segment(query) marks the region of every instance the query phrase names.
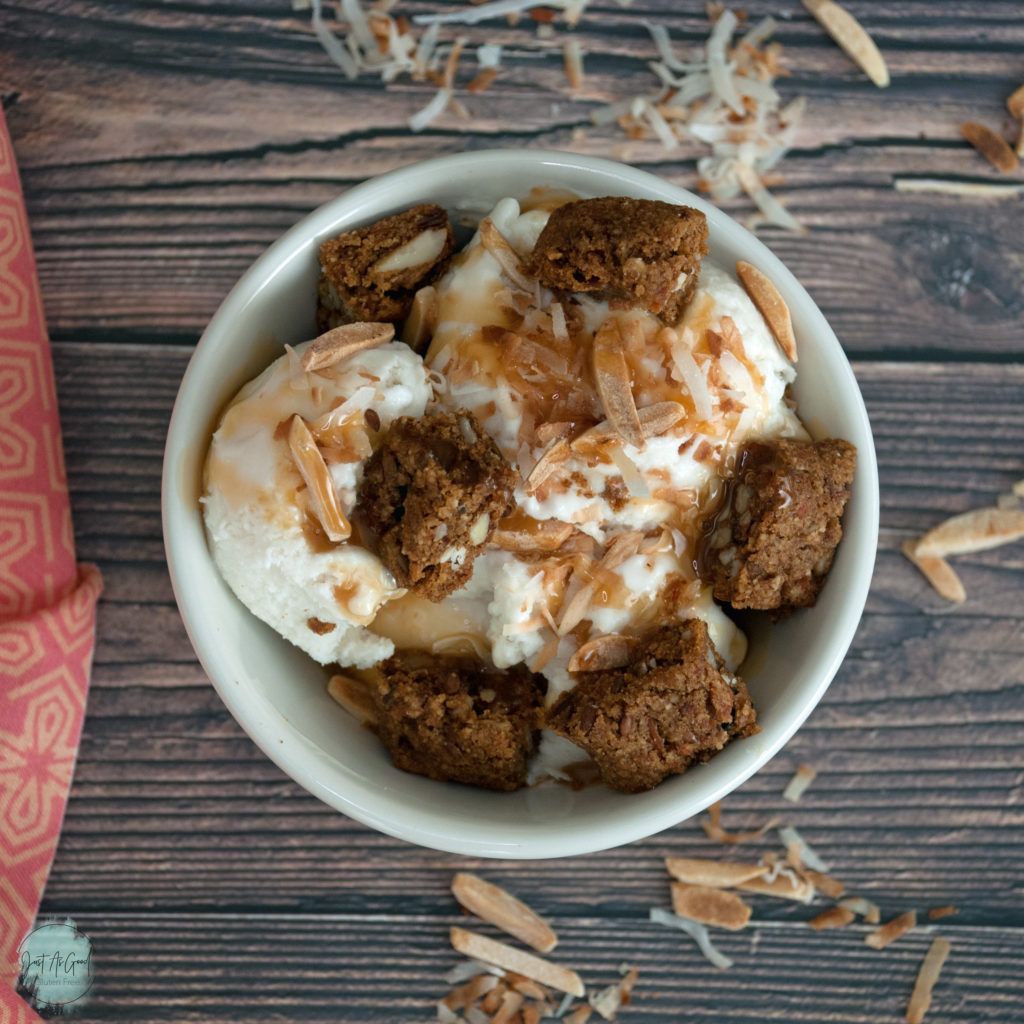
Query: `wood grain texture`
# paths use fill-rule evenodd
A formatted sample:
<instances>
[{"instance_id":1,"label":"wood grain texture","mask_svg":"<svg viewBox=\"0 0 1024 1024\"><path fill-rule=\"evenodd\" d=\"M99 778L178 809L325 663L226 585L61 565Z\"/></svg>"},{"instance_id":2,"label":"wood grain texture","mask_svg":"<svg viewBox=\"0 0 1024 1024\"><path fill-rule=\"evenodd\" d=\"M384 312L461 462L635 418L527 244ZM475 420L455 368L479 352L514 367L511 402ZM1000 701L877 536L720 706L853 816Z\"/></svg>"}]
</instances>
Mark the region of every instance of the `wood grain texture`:
<instances>
[{"instance_id":1,"label":"wood grain texture","mask_svg":"<svg viewBox=\"0 0 1024 1024\"><path fill-rule=\"evenodd\" d=\"M951 0L847 1L885 53L894 83L876 91L798 3L745 2L750 17L776 14L790 76L778 82L783 96L808 95L808 118L774 190L810 228L809 234L761 233L817 299L853 360L874 427L882 488L882 538L868 607L848 657L823 701L784 751L724 803L729 826L750 827L777 813L797 827L850 890L880 902L884 916L954 902L962 911L877 953L863 946L864 926L818 934L804 924L821 909L754 900L753 928L715 938L737 965L727 973L712 971L684 936L648 923L648 907L670 905L663 857L720 855L694 821L624 848L565 861L486 863L410 847L338 815L290 781L241 732L198 667L174 603L161 545L159 485L164 438L176 389L197 336L225 294L259 252L308 211L369 176L431 156L502 146L557 148L626 160L687 188L696 185L697 146L664 149L588 123L595 106L649 89L654 49L641 18L665 23L682 52L708 34L702 3L594 2L576 33L586 53L584 87L571 96L561 66L562 29L552 42L504 23L445 31L505 45L503 73L484 96L462 93L473 71L465 60L457 82L472 119L447 114L419 136L406 131L407 118L432 96L429 83L345 81L286 0L3 0L0 4L0 91L23 177L51 331L79 555L100 564L105 578L92 691L65 827L40 913L71 914L95 941L97 986L82 1021L428 1021L452 963L446 930L461 919L448 890L454 870L477 870L549 915L562 938L556 957L597 986L614 981L624 960L640 967L640 985L620 1020L898 1022L932 934L954 943L928 1021L1010 1022L1021 1017L1024 946L1024 557L1022 545L956 558L969 600L948 606L898 552L902 542L956 512L991 502L1024 475L1023 195L983 201L895 191L906 176L1024 184L1024 174L998 176L959 136L960 121L979 120L1011 137L1003 99L1024 80L1024 15L1017 0L972 4ZM802 761L820 773L798 806L783 803L781 790ZM400 0L400 13L460 6L453 0ZM753 855L775 847L772 834L751 846ZM726 207L742 220L751 208L739 200Z\"/></svg>"}]
</instances>

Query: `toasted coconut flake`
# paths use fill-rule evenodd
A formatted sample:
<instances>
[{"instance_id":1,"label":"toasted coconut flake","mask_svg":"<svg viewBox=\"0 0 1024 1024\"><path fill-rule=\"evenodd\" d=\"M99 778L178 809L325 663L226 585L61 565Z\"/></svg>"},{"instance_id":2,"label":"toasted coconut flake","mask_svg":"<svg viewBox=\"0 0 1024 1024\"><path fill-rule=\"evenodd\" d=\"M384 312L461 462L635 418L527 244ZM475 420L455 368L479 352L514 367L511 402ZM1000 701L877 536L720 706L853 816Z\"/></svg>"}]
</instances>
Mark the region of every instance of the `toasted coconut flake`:
<instances>
[{"instance_id":1,"label":"toasted coconut flake","mask_svg":"<svg viewBox=\"0 0 1024 1024\"><path fill-rule=\"evenodd\" d=\"M816 777L817 771L807 764L800 764L785 788L782 795L785 800L794 803L798 803L807 789Z\"/></svg>"},{"instance_id":2,"label":"toasted coconut flake","mask_svg":"<svg viewBox=\"0 0 1024 1024\"><path fill-rule=\"evenodd\" d=\"M506 972L500 968L476 960L468 959L457 964L443 976L443 980L449 985L456 985L466 981L480 973L488 973L500 978L504 977Z\"/></svg>"},{"instance_id":3,"label":"toasted coconut flake","mask_svg":"<svg viewBox=\"0 0 1024 1024\"><path fill-rule=\"evenodd\" d=\"M939 595L952 602L961 603L966 599L966 593L962 583L955 571L944 558L922 556L918 555L918 541L908 540L902 544L901 551L921 572Z\"/></svg>"},{"instance_id":4,"label":"toasted coconut flake","mask_svg":"<svg viewBox=\"0 0 1024 1024\"><path fill-rule=\"evenodd\" d=\"M709 838L719 842L733 844L759 838L772 828L778 825L778 820L773 818L768 821L756 830L744 832L730 832L721 827L721 803L717 802L709 807L709 820L701 820L702 827Z\"/></svg>"},{"instance_id":5,"label":"toasted coconut flake","mask_svg":"<svg viewBox=\"0 0 1024 1024\"><path fill-rule=\"evenodd\" d=\"M711 397L707 382L692 354L694 339L692 331L687 327L676 345L670 345L670 351L677 378L687 389L694 404L697 419L704 422L709 421L713 413Z\"/></svg>"},{"instance_id":6,"label":"toasted coconut flake","mask_svg":"<svg viewBox=\"0 0 1024 1024\"><path fill-rule=\"evenodd\" d=\"M681 882L717 888L731 888L750 880L762 877L770 871L766 864L747 864L707 860L695 858L669 857L664 860L670 875Z\"/></svg>"},{"instance_id":7,"label":"toasted coconut flake","mask_svg":"<svg viewBox=\"0 0 1024 1024\"><path fill-rule=\"evenodd\" d=\"M481 935L458 927L451 927L450 940L456 950L466 956L510 970L555 989L580 997L584 996L585 988L578 974L557 964Z\"/></svg>"},{"instance_id":8,"label":"toasted coconut flake","mask_svg":"<svg viewBox=\"0 0 1024 1024\"><path fill-rule=\"evenodd\" d=\"M500 524L491 537L491 544L501 549L516 552L550 552L558 550L567 541L574 531L574 525L557 520L541 520L527 528L502 528Z\"/></svg>"},{"instance_id":9,"label":"toasted coconut flake","mask_svg":"<svg viewBox=\"0 0 1024 1024\"><path fill-rule=\"evenodd\" d=\"M816 930L821 930L843 928L855 919L855 914L851 910L837 906L824 911L809 922L810 927Z\"/></svg>"},{"instance_id":10,"label":"toasted coconut flake","mask_svg":"<svg viewBox=\"0 0 1024 1024\"><path fill-rule=\"evenodd\" d=\"M651 908L648 915L651 921L665 926L677 928L689 934L696 942L703 955L716 967L722 970L727 969L733 966L733 961L720 952L712 943L707 928L701 923L680 917L661 908Z\"/></svg>"},{"instance_id":11,"label":"toasted coconut flake","mask_svg":"<svg viewBox=\"0 0 1024 1024\"><path fill-rule=\"evenodd\" d=\"M583 73L582 50L578 39L571 38L565 41L563 49L563 57L566 76L571 89L578 89L582 87L583 81Z\"/></svg>"},{"instance_id":12,"label":"toasted coconut flake","mask_svg":"<svg viewBox=\"0 0 1024 1024\"><path fill-rule=\"evenodd\" d=\"M990 164L1003 173L1011 173L1018 167L1019 157L1004 139L986 126L976 122L963 122L961 126L961 132L967 140Z\"/></svg>"},{"instance_id":13,"label":"toasted coconut flake","mask_svg":"<svg viewBox=\"0 0 1024 1024\"><path fill-rule=\"evenodd\" d=\"M877 87L884 88L890 84L890 76L885 62L875 43L865 29L847 10L831 0L803 0L804 5L846 53L868 76Z\"/></svg>"},{"instance_id":14,"label":"toasted coconut flake","mask_svg":"<svg viewBox=\"0 0 1024 1024\"><path fill-rule=\"evenodd\" d=\"M898 178L895 182L895 190L902 192L917 192L955 195L978 198L999 198L1018 195L1024 192L1024 184L1007 184L987 182L964 182L930 178ZM1018 155L1022 155L1018 147Z\"/></svg>"},{"instance_id":15,"label":"toasted coconut flake","mask_svg":"<svg viewBox=\"0 0 1024 1024\"><path fill-rule=\"evenodd\" d=\"M444 1005L449 1009L458 1011L464 1009L499 985L500 980L497 976L487 973L477 973L466 983L453 989L443 1000Z\"/></svg>"},{"instance_id":16,"label":"toasted coconut flake","mask_svg":"<svg viewBox=\"0 0 1024 1024\"><path fill-rule=\"evenodd\" d=\"M552 443L544 452L527 477L526 486L529 493L536 491L569 457L571 449L567 441L561 438Z\"/></svg>"},{"instance_id":17,"label":"toasted coconut flake","mask_svg":"<svg viewBox=\"0 0 1024 1024\"><path fill-rule=\"evenodd\" d=\"M807 229L797 218L793 216L777 198L771 194L755 170L746 165L737 163L735 172L737 180L743 189L755 203L770 223L802 233L806 233Z\"/></svg>"},{"instance_id":18,"label":"toasted coconut flake","mask_svg":"<svg viewBox=\"0 0 1024 1024\"><path fill-rule=\"evenodd\" d=\"M786 357L792 364L797 362L797 349L789 308L773 282L760 270L747 262L739 261L736 265L737 274L745 290L764 319Z\"/></svg>"},{"instance_id":19,"label":"toasted coconut flake","mask_svg":"<svg viewBox=\"0 0 1024 1024\"><path fill-rule=\"evenodd\" d=\"M312 510L331 542L341 542L351 537L351 526L341 510L330 473L322 455L302 417L296 414L291 421L288 438L289 448L297 468L307 486Z\"/></svg>"},{"instance_id":20,"label":"toasted coconut flake","mask_svg":"<svg viewBox=\"0 0 1024 1024\"><path fill-rule=\"evenodd\" d=\"M938 936L933 941L922 963L907 1007L906 1018L908 1024L921 1024L930 1006L933 989L951 949L950 941Z\"/></svg>"},{"instance_id":21,"label":"toasted coconut flake","mask_svg":"<svg viewBox=\"0 0 1024 1024\"><path fill-rule=\"evenodd\" d=\"M301 368L307 372L318 370L332 366L358 352L390 342L395 337L394 325L390 323L379 323L363 322L342 325L326 332L315 339L306 349L301 358Z\"/></svg>"},{"instance_id":22,"label":"toasted coconut flake","mask_svg":"<svg viewBox=\"0 0 1024 1024\"><path fill-rule=\"evenodd\" d=\"M619 1009L632 991L635 986L639 973L636 968L629 968L620 982L608 986L595 993L590 993L588 1000L590 1004L604 1020L614 1020Z\"/></svg>"},{"instance_id":23,"label":"toasted coconut flake","mask_svg":"<svg viewBox=\"0 0 1024 1024\"><path fill-rule=\"evenodd\" d=\"M636 554L644 538L642 531L635 530L616 535L611 541L599 564L599 568L610 571L618 567L631 557Z\"/></svg>"},{"instance_id":24,"label":"toasted coconut flake","mask_svg":"<svg viewBox=\"0 0 1024 1024\"><path fill-rule=\"evenodd\" d=\"M877 905L863 897L848 897L839 900L838 906L848 909L865 918L866 923L877 923L879 910ZM869 916L875 916L874 921L867 921Z\"/></svg>"},{"instance_id":25,"label":"toasted coconut flake","mask_svg":"<svg viewBox=\"0 0 1024 1024\"><path fill-rule=\"evenodd\" d=\"M596 589L593 581L583 585L571 600L565 609L558 627L558 636L564 636L577 626L585 618L588 611Z\"/></svg>"},{"instance_id":26,"label":"toasted coconut flake","mask_svg":"<svg viewBox=\"0 0 1024 1024\"><path fill-rule=\"evenodd\" d=\"M550 952L557 944L557 936L547 923L526 905L503 889L485 881L473 874L462 872L455 875L451 888L456 900L467 910L541 952Z\"/></svg>"},{"instance_id":27,"label":"toasted coconut flake","mask_svg":"<svg viewBox=\"0 0 1024 1024\"><path fill-rule=\"evenodd\" d=\"M831 899L838 900L845 890L845 884L837 879L823 872L805 868L801 872L802 876L813 885L815 889Z\"/></svg>"},{"instance_id":28,"label":"toasted coconut flake","mask_svg":"<svg viewBox=\"0 0 1024 1024\"><path fill-rule=\"evenodd\" d=\"M801 878L792 878L789 873L782 872L772 879L768 876L751 880L740 884L737 888L754 893L792 900L797 902L808 903L814 898L815 888L809 880Z\"/></svg>"},{"instance_id":29,"label":"toasted coconut flake","mask_svg":"<svg viewBox=\"0 0 1024 1024\"><path fill-rule=\"evenodd\" d=\"M424 351L436 328L439 306L435 287L430 285L420 288L415 294L409 315L403 325L402 340L415 351L420 353Z\"/></svg>"},{"instance_id":30,"label":"toasted coconut flake","mask_svg":"<svg viewBox=\"0 0 1024 1024\"><path fill-rule=\"evenodd\" d=\"M363 724L376 724L377 718L376 709L370 691L370 683L343 675L338 674L331 677L327 687L329 695L341 706Z\"/></svg>"},{"instance_id":31,"label":"toasted coconut flake","mask_svg":"<svg viewBox=\"0 0 1024 1024\"><path fill-rule=\"evenodd\" d=\"M606 454L619 470L625 485L631 496L635 498L646 499L652 496L642 473L633 461L626 453L621 443L615 443L609 447Z\"/></svg>"},{"instance_id":32,"label":"toasted coconut flake","mask_svg":"<svg viewBox=\"0 0 1024 1024\"><path fill-rule=\"evenodd\" d=\"M929 920L936 920L948 916L957 915L960 909L954 905L944 905L929 909L928 914Z\"/></svg>"},{"instance_id":33,"label":"toasted coconut flake","mask_svg":"<svg viewBox=\"0 0 1024 1024\"><path fill-rule=\"evenodd\" d=\"M322 0L311 0L310 6L311 12L311 26L318 40L325 51L335 64L340 67L347 77L352 80L357 79L359 72L359 65L345 46L323 21L322 10Z\"/></svg>"},{"instance_id":34,"label":"toasted coconut flake","mask_svg":"<svg viewBox=\"0 0 1024 1024\"><path fill-rule=\"evenodd\" d=\"M530 293L534 292L534 282L527 274L515 250L496 226L490 217L486 217L479 225L481 244L499 264L506 277L517 287Z\"/></svg>"},{"instance_id":35,"label":"toasted coconut flake","mask_svg":"<svg viewBox=\"0 0 1024 1024\"><path fill-rule=\"evenodd\" d=\"M952 517L926 533L917 544L916 553L918 557L941 557L984 550L1013 542L1024 536L1024 509L980 508Z\"/></svg>"},{"instance_id":36,"label":"toasted coconut flake","mask_svg":"<svg viewBox=\"0 0 1024 1024\"><path fill-rule=\"evenodd\" d=\"M673 907L676 914L714 926L734 930L739 930L745 927L751 915L751 908L737 894L708 886L673 881L671 888Z\"/></svg>"},{"instance_id":37,"label":"toasted coconut flake","mask_svg":"<svg viewBox=\"0 0 1024 1024\"><path fill-rule=\"evenodd\" d=\"M560 640L560 636L556 635L545 643L538 652L534 659L529 666L531 672L540 672L557 656Z\"/></svg>"},{"instance_id":38,"label":"toasted coconut flake","mask_svg":"<svg viewBox=\"0 0 1024 1024\"><path fill-rule=\"evenodd\" d=\"M874 949L881 950L908 932L916 926L917 921L916 910L911 910L889 921L865 937L865 944Z\"/></svg>"},{"instance_id":39,"label":"toasted coconut flake","mask_svg":"<svg viewBox=\"0 0 1024 1024\"><path fill-rule=\"evenodd\" d=\"M491 1018L489 1024L508 1024L523 1005L525 998L521 993L509 990L502 994L498 1010Z\"/></svg>"},{"instance_id":40,"label":"toasted coconut flake","mask_svg":"<svg viewBox=\"0 0 1024 1024\"><path fill-rule=\"evenodd\" d=\"M592 639L583 644L574 652L568 664L568 671L572 673L586 671L601 671L620 668L628 664L636 643L632 638L610 634L606 634Z\"/></svg>"},{"instance_id":41,"label":"toasted coconut flake","mask_svg":"<svg viewBox=\"0 0 1024 1024\"><path fill-rule=\"evenodd\" d=\"M593 343L593 365L596 389L608 420L620 437L627 443L639 449L646 447L644 437L633 395L630 374L622 351L620 334L614 321L606 321L595 335Z\"/></svg>"},{"instance_id":42,"label":"toasted coconut flake","mask_svg":"<svg viewBox=\"0 0 1024 1024\"><path fill-rule=\"evenodd\" d=\"M650 405L638 410L638 416L643 434L645 438L658 437L668 431L685 417L686 411L683 405L677 402L667 401Z\"/></svg>"},{"instance_id":43,"label":"toasted coconut flake","mask_svg":"<svg viewBox=\"0 0 1024 1024\"><path fill-rule=\"evenodd\" d=\"M593 1008L588 1005L580 1006L564 1017L565 1024L587 1024L593 1012Z\"/></svg>"},{"instance_id":44,"label":"toasted coconut flake","mask_svg":"<svg viewBox=\"0 0 1024 1024\"><path fill-rule=\"evenodd\" d=\"M427 104L409 118L409 127L412 132L418 132L423 130L445 111L452 98L452 91L441 86Z\"/></svg>"},{"instance_id":45,"label":"toasted coconut flake","mask_svg":"<svg viewBox=\"0 0 1024 1024\"><path fill-rule=\"evenodd\" d=\"M788 850L793 846L799 846L799 857L800 861L797 865L805 864L814 870L821 872L827 872L829 868L805 841L795 828L787 826L778 829L780 838Z\"/></svg>"}]
</instances>

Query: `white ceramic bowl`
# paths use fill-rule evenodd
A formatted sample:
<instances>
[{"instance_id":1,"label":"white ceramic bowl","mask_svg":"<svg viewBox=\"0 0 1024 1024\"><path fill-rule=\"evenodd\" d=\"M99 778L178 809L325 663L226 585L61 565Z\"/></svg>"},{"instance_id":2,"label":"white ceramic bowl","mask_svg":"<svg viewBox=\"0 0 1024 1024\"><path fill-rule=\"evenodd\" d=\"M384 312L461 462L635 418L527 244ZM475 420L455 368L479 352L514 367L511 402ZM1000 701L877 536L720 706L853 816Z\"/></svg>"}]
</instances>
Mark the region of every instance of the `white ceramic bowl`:
<instances>
[{"instance_id":1,"label":"white ceramic bowl","mask_svg":"<svg viewBox=\"0 0 1024 1024\"><path fill-rule=\"evenodd\" d=\"M700 812L742 783L781 748L820 700L848 649L865 603L874 561L878 522L877 468L869 423L855 378L834 333L798 281L762 243L711 204L650 174L612 162L555 152L489 151L447 157L401 169L357 186L304 218L255 262L224 301L198 344L180 388L169 429L163 475L163 517L166 551L176 598L193 645L212 682L236 719L265 753L302 786L338 810L381 831L427 847L474 856L540 858L575 855L620 845L659 832ZM692 205L708 215L711 256L728 268L741 258L758 265L777 285L790 307L799 348L798 396L801 414L815 436L836 436L855 442L859 452L857 472L834 567L816 606L773 626L757 625L750 636L752 654L742 668L758 711L761 734L728 746L712 760L643 794L621 795L597 786L575 793L564 787L502 794L428 780L396 770L376 738L356 724L325 692L326 672L249 613L221 580L208 550L198 502L201 466L218 412L235 391L280 353L282 345L313 337L318 242L426 200L456 211L484 212L501 196L523 197L536 185L568 189L584 197L617 194Z\"/></svg>"}]
</instances>

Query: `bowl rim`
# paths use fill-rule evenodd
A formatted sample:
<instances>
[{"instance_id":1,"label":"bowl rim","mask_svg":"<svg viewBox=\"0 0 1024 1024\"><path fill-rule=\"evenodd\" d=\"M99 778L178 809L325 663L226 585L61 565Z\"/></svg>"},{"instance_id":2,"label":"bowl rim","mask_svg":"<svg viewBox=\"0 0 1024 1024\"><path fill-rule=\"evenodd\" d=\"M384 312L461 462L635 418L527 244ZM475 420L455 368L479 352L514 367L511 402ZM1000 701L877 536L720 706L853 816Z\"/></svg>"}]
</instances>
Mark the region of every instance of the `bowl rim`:
<instances>
[{"instance_id":1,"label":"bowl rim","mask_svg":"<svg viewBox=\"0 0 1024 1024\"><path fill-rule=\"evenodd\" d=\"M188 363L174 403L164 452L161 504L164 545L173 590L183 622L198 659L231 714L258 747L293 780L333 808L385 834L431 849L477 857L540 859L590 853L649 837L692 817L726 795L759 770L785 745L821 700L847 653L866 604L876 552L879 520L879 486L873 437L862 395L844 350L812 297L767 245L710 202L649 172L609 160L553 150L494 149L444 156L400 167L351 187L303 217L267 248L234 285L205 328ZM744 759L737 771L695 801L665 799L656 806L616 815L614 826L603 829L551 829L544 836L531 834L525 843L462 835L465 822L439 827L436 817L349 773L350 787L342 791L312 769L344 767L288 721L265 699L240 688L228 659L214 642L188 573L189 526L174 504L178 460L186 444L188 429L184 398L194 380L206 372L205 365L222 328L259 295L268 278L289 262L308 255L310 244L327 235L339 221L359 222L360 211L384 197L415 193L418 175L450 172L461 177L485 176L491 169L507 171L511 161L529 166L533 180L542 180L545 165L585 175L598 172L602 189L611 189L617 180L627 190L657 191L660 198L698 208L707 215L715 233L750 253L746 258L766 272L784 295L804 295L817 320L818 343L834 348L837 369L859 425L857 485L862 521L857 534L843 536L859 568L843 598L847 613L841 618L816 687L774 735Z\"/></svg>"}]
</instances>

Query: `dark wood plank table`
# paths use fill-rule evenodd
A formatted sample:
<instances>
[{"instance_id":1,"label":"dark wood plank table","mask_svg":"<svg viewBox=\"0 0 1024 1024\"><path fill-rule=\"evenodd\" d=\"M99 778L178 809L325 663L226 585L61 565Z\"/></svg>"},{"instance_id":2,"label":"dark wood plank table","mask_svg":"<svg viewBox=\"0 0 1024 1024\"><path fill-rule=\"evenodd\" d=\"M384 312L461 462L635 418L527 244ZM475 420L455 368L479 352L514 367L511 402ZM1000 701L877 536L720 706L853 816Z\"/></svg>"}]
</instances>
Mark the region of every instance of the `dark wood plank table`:
<instances>
[{"instance_id":1,"label":"dark wood plank table","mask_svg":"<svg viewBox=\"0 0 1024 1024\"><path fill-rule=\"evenodd\" d=\"M472 118L445 116L418 136L405 123L433 92L429 84L343 79L286 0L5 0L0 6L0 89L22 171L54 350L78 551L101 566L106 582L88 712L63 835L40 913L71 915L94 939L97 986L81 1020L429 1021L454 957L446 929L460 917L447 889L454 869L477 868L549 914L563 938L559 958L606 985L624 960L640 968L640 984L622 1020L898 1022L933 932L953 943L929 1021L1024 1021L1024 559L1021 544L957 559L969 596L960 607L942 601L899 553L901 543L955 512L990 503L1024 474L1024 199L897 192L903 177L1022 185L1024 175L999 176L960 140L959 122L978 119L1010 136L1003 100L1024 80L1024 12L1018 0L851 3L887 56L894 83L877 91L794 1L745 3L749 15L776 14L790 76L780 88L809 98L807 121L776 188L810 233L762 232L822 306L852 359L874 424L882 482L882 528L875 580L856 642L824 700L787 749L725 802L729 819L743 826L782 810L781 789L799 762L820 772L804 801L783 811L851 889L879 902L885 916L952 902L960 915L920 928L881 954L863 945L864 925L822 934L807 928L810 908L758 903L752 927L720 940L736 967L717 973L682 936L647 923L648 907L668 903L663 855L717 855L694 821L618 850L555 862L477 863L412 847L350 822L303 792L261 754L228 715L194 658L173 600L163 556L159 511L160 457L172 402L194 342L219 301L257 253L306 212L365 177L422 158L474 148L537 146L619 156L686 187L695 185L695 146L672 151L587 124L593 105L646 89L653 48L640 19L663 22L683 44L702 41L708 29L701 4L638 0L630 7L598 0L576 30L587 52L585 87L570 95L561 66L562 26L551 41L501 23L464 30L475 43L492 37L506 44L506 71L486 95L463 96ZM442 2L401 0L406 14L438 9Z\"/></svg>"}]
</instances>

